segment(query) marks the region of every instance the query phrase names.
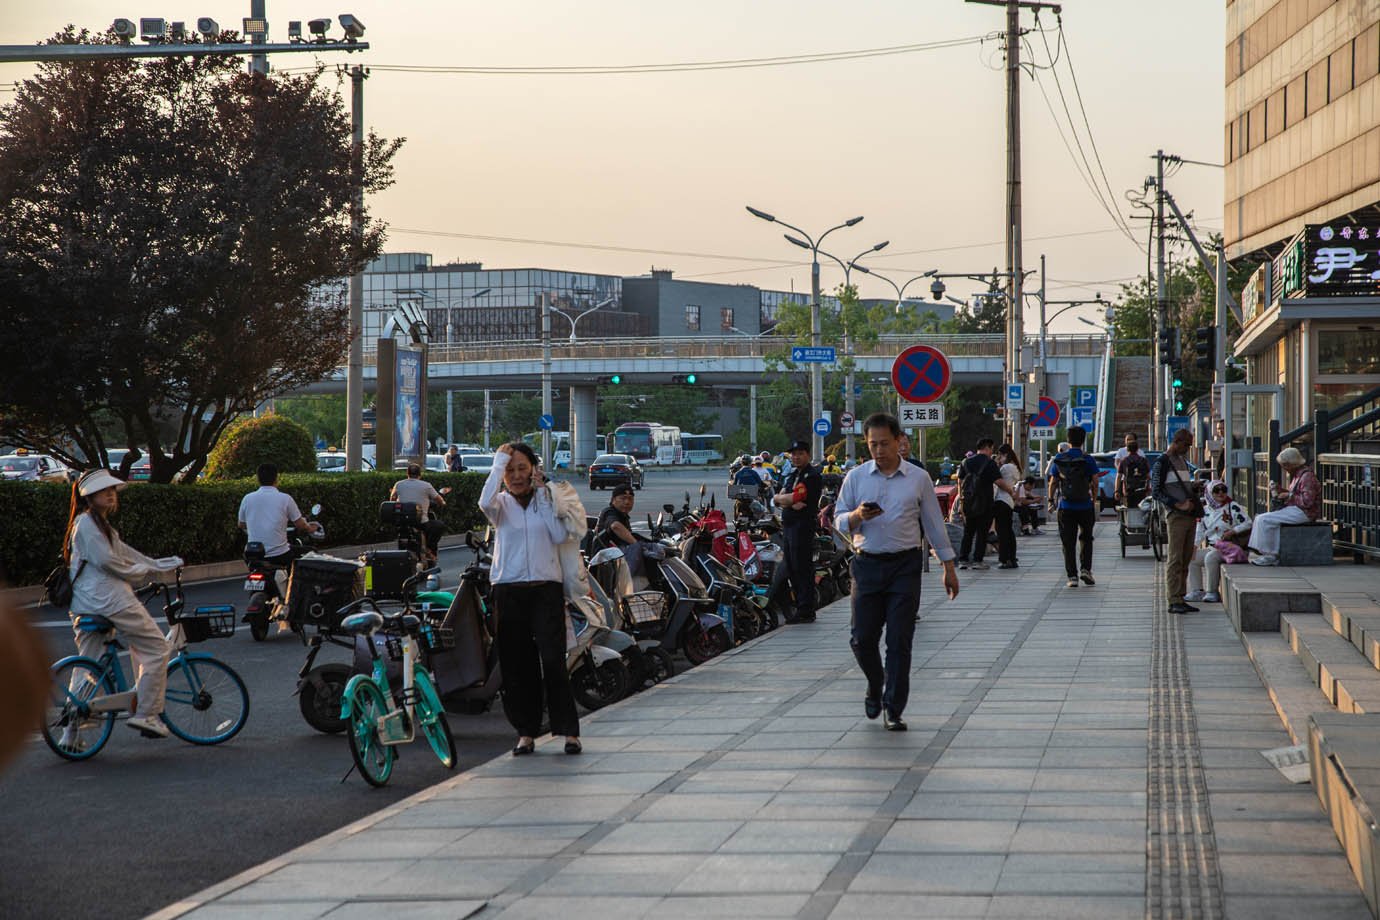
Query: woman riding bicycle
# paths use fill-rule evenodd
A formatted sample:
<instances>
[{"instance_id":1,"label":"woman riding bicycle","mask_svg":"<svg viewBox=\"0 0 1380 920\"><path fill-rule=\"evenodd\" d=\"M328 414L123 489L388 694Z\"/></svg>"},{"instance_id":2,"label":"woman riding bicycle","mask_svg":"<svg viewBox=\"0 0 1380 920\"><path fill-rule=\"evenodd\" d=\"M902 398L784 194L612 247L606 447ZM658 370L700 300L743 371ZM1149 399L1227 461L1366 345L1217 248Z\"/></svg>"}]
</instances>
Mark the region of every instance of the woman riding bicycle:
<instances>
[{"instance_id":1,"label":"woman riding bicycle","mask_svg":"<svg viewBox=\"0 0 1380 920\"><path fill-rule=\"evenodd\" d=\"M74 629L77 615L101 615L111 620L129 644L132 661L138 668L136 712L126 723L146 737L167 738L169 731L160 717L163 710L170 647L144 605L137 598L131 586L159 572L175 570L184 564L178 556L154 560L125 544L108 520L119 506L118 492L126 486L107 469L93 469L82 476L73 486L63 552L72 582L71 616L78 654L95 659L100 658L106 640L102 633Z\"/></svg>"}]
</instances>

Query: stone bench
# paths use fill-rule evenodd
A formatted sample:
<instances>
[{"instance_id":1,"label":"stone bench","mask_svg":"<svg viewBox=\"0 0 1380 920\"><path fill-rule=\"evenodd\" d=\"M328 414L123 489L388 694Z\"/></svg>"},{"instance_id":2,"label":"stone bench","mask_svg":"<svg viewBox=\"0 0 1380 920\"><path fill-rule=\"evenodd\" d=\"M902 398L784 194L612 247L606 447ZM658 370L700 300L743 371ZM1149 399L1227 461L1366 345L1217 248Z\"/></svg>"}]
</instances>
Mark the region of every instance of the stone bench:
<instances>
[{"instance_id":1,"label":"stone bench","mask_svg":"<svg viewBox=\"0 0 1380 920\"><path fill-rule=\"evenodd\" d=\"M1316 521L1307 523L1283 525L1280 530L1279 566L1316 566L1333 564L1333 524L1327 521Z\"/></svg>"}]
</instances>

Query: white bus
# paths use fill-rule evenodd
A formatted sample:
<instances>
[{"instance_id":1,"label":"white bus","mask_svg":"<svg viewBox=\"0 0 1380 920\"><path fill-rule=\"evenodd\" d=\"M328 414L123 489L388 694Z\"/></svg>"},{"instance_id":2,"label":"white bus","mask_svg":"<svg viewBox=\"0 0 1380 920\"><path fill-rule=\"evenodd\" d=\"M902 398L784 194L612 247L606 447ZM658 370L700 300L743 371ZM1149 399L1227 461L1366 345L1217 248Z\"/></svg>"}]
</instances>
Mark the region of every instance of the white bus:
<instances>
[{"instance_id":1,"label":"white bus","mask_svg":"<svg viewBox=\"0 0 1380 920\"><path fill-rule=\"evenodd\" d=\"M678 427L649 422L630 422L620 425L608 439L608 452L629 454L645 465L671 465L685 462L681 433Z\"/></svg>"},{"instance_id":2,"label":"white bus","mask_svg":"<svg viewBox=\"0 0 1380 920\"><path fill-rule=\"evenodd\" d=\"M704 464L720 462L724 460L722 436L717 434L687 434L682 435L682 444L685 458L685 462L693 464Z\"/></svg>"}]
</instances>

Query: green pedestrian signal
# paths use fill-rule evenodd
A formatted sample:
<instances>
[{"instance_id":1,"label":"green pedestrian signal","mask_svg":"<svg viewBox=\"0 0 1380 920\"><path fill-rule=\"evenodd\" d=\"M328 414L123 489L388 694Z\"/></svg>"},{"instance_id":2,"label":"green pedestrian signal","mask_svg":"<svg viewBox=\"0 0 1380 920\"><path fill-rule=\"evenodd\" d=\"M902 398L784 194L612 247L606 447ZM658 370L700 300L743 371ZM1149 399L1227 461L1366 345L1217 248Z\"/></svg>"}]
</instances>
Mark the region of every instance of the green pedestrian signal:
<instances>
[{"instance_id":1,"label":"green pedestrian signal","mask_svg":"<svg viewBox=\"0 0 1380 920\"><path fill-rule=\"evenodd\" d=\"M1179 378L1174 378L1171 385L1175 388L1179 388L1183 386L1183 381Z\"/></svg>"},{"instance_id":2,"label":"green pedestrian signal","mask_svg":"<svg viewBox=\"0 0 1380 920\"><path fill-rule=\"evenodd\" d=\"M598 383L601 385L620 385L622 381L621 375L616 374L609 376L603 376L598 378Z\"/></svg>"},{"instance_id":3,"label":"green pedestrian signal","mask_svg":"<svg viewBox=\"0 0 1380 920\"><path fill-rule=\"evenodd\" d=\"M688 374L672 375L672 383L679 384L695 385L697 382L697 375L693 373Z\"/></svg>"}]
</instances>

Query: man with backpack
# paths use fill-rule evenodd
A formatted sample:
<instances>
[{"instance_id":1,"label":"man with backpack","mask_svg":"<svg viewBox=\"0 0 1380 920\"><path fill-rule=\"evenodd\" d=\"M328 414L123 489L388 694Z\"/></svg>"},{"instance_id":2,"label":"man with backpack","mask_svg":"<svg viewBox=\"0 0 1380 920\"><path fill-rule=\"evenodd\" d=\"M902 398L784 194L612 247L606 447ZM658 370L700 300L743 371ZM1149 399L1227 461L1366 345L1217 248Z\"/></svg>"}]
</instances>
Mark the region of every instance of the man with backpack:
<instances>
[{"instance_id":1,"label":"man with backpack","mask_svg":"<svg viewBox=\"0 0 1380 920\"><path fill-rule=\"evenodd\" d=\"M1067 587L1077 587L1080 579L1087 585L1095 584L1092 569L1093 530L1096 519L1095 491L1100 472L1096 462L1082 450L1088 432L1080 426L1068 430L1068 447L1053 458L1046 472L1050 494L1059 489L1057 518L1067 577ZM1075 566L1075 542L1078 543L1080 566Z\"/></svg>"},{"instance_id":2,"label":"man with backpack","mask_svg":"<svg viewBox=\"0 0 1380 920\"><path fill-rule=\"evenodd\" d=\"M964 461L959 470L960 490L964 520L964 530L960 546L958 569L988 570L989 566L983 561L987 543L987 534L991 527L995 508L994 488L1000 477L999 467L992 459L994 443L990 437L978 440L975 453Z\"/></svg>"},{"instance_id":3,"label":"man with backpack","mask_svg":"<svg viewBox=\"0 0 1380 920\"><path fill-rule=\"evenodd\" d=\"M1125 455L1116 461L1117 473L1113 496L1122 505L1129 508L1137 507L1148 495L1151 468L1148 460L1139 450L1138 439L1133 435L1128 434L1125 440Z\"/></svg>"}]
</instances>

